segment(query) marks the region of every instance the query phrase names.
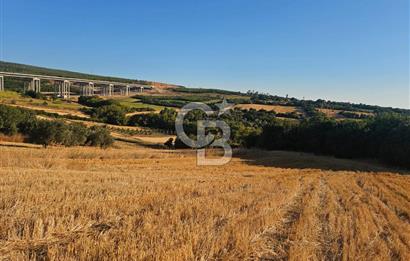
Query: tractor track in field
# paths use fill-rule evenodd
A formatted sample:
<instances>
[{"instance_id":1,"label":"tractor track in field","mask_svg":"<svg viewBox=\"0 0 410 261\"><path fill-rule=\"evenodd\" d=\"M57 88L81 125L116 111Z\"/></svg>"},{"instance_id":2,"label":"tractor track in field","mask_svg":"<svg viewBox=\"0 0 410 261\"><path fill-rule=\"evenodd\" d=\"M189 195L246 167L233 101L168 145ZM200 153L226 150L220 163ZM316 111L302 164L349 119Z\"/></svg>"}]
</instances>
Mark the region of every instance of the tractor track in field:
<instances>
[{"instance_id":1,"label":"tractor track in field","mask_svg":"<svg viewBox=\"0 0 410 261\"><path fill-rule=\"evenodd\" d=\"M284 208L284 213L278 224L265 229L258 237L259 241L263 241L260 248L253 252L249 259L252 260L287 260L289 256L290 248L292 244L292 229L302 215L304 208L303 201L306 196L314 191L315 188L312 180L307 185L304 180L301 180L301 187L283 208Z\"/></svg>"},{"instance_id":2,"label":"tractor track in field","mask_svg":"<svg viewBox=\"0 0 410 261\"><path fill-rule=\"evenodd\" d=\"M319 187L319 197L320 201L319 206L320 212L318 213L319 217L318 218L320 222L320 240L321 244L320 251L317 256L322 257L326 260L341 260L343 251L343 236L339 234L335 234L330 224L330 215L338 215L343 209L340 205L339 201L337 200L332 201L331 196L335 197L336 196L329 186L328 182L323 175L320 180Z\"/></svg>"},{"instance_id":3,"label":"tractor track in field","mask_svg":"<svg viewBox=\"0 0 410 261\"><path fill-rule=\"evenodd\" d=\"M371 211L373 222L377 228L377 233L371 243L380 240L388 247L391 259L396 260L401 260L410 253L410 238L406 238L402 231L408 231L409 227L397 214L395 210L391 208L386 201L381 198L379 194L375 193L373 187L368 183L371 183L370 179L363 179L363 177L357 177L354 185L359 189L360 197L360 201ZM372 246L369 243L368 250ZM407 249L404 252L403 249Z\"/></svg>"}]
</instances>

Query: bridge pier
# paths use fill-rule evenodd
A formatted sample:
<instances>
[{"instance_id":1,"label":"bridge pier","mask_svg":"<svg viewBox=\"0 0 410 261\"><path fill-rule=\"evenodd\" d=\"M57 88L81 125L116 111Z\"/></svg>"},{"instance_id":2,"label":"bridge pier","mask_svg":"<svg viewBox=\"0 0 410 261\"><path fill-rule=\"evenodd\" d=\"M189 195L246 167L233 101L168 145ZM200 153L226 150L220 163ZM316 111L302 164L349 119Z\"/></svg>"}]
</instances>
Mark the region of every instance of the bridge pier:
<instances>
[{"instance_id":1,"label":"bridge pier","mask_svg":"<svg viewBox=\"0 0 410 261\"><path fill-rule=\"evenodd\" d=\"M65 98L69 99L70 97L71 89L70 91L71 83L71 82L67 80L66 80L60 85L59 86L59 95L63 98Z\"/></svg>"},{"instance_id":2,"label":"bridge pier","mask_svg":"<svg viewBox=\"0 0 410 261\"><path fill-rule=\"evenodd\" d=\"M94 84L93 82L89 82L87 90L87 95L85 96L93 96L94 94Z\"/></svg>"},{"instance_id":3,"label":"bridge pier","mask_svg":"<svg viewBox=\"0 0 410 261\"><path fill-rule=\"evenodd\" d=\"M114 84L109 84L105 86L104 86L102 90L102 95L105 96L112 96L112 93L114 88Z\"/></svg>"},{"instance_id":4,"label":"bridge pier","mask_svg":"<svg viewBox=\"0 0 410 261\"><path fill-rule=\"evenodd\" d=\"M39 78L33 78L31 83L30 90L35 91L33 92L40 93L41 91L41 83Z\"/></svg>"},{"instance_id":5,"label":"bridge pier","mask_svg":"<svg viewBox=\"0 0 410 261\"><path fill-rule=\"evenodd\" d=\"M4 76L0 76L0 91L4 91Z\"/></svg>"},{"instance_id":6,"label":"bridge pier","mask_svg":"<svg viewBox=\"0 0 410 261\"><path fill-rule=\"evenodd\" d=\"M24 90L28 90L41 93L41 81L51 81L54 85L54 93L64 97L70 97L71 93L70 90L70 86L75 83L81 87L81 95L88 96L94 95L96 93L107 96L111 96L119 93L123 96L127 96L131 95L131 92L143 92L144 87L142 87L138 84L134 83L129 83L109 81L104 80L86 79L63 77L59 76L43 75L8 72L0 71L0 91L5 91L4 77L8 77L25 79L24 82ZM95 84L98 84L98 90L95 89Z\"/></svg>"},{"instance_id":7,"label":"bridge pier","mask_svg":"<svg viewBox=\"0 0 410 261\"><path fill-rule=\"evenodd\" d=\"M112 96L112 94L114 90L114 85L113 84L109 84L108 87L108 96Z\"/></svg>"},{"instance_id":8,"label":"bridge pier","mask_svg":"<svg viewBox=\"0 0 410 261\"><path fill-rule=\"evenodd\" d=\"M94 95L94 84L93 82L89 82L87 86L83 86L82 89L82 95L85 96L90 96Z\"/></svg>"},{"instance_id":9,"label":"bridge pier","mask_svg":"<svg viewBox=\"0 0 410 261\"><path fill-rule=\"evenodd\" d=\"M130 86L128 85L126 85L125 92L125 96L129 96L130 88Z\"/></svg>"}]
</instances>

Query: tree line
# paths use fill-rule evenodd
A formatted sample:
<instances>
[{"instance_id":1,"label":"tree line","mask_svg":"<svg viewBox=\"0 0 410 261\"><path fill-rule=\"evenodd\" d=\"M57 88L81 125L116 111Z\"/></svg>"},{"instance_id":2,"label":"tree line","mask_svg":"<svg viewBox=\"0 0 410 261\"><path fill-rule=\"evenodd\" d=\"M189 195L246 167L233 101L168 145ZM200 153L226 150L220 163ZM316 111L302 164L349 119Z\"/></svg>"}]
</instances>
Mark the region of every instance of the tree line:
<instances>
[{"instance_id":1,"label":"tree line","mask_svg":"<svg viewBox=\"0 0 410 261\"><path fill-rule=\"evenodd\" d=\"M397 166L410 167L410 118L395 114L383 114L371 119L338 121L324 117L314 117L298 123L286 121L274 121L263 127L260 134L247 136L245 144L249 147L257 147L272 150L288 150L310 152L319 154L330 155L343 158L373 158Z\"/></svg>"},{"instance_id":2,"label":"tree line","mask_svg":"<svg viewBox=\"0 0 410 261\"><path fill-rule=\"evenodd\" d=\"M302 120L289 120L277 118L273 112L235 109L219 117L231 127L230 144L234 147L260 148L270 150L287 150L307 152L344 158L373 158L397 166L410 168L410 117L395 113L379 114L375 117L340 121L335 119L326 117L323 113L312 112L312 116ZM174 109L164 109L158 114L144 114L131 116L128 123L133 126L141 126L174 131L175 120L177 113ZM191 111L184 119L184 130L192 139L196 138L197 128L196 122L207 117L202 111ZM177 148L185 147L177 137L173 144ZM217 130L211 129L207 131L217 135L222 135ZM212 115L210 119L217 119L218 115ZM170 140L166 146L170 146Z\"/></svg>"},{"instance_id":3,"label":"tree line","mask_svg":"<svg viewBox=\"0 0 410 261\"><path fill-rule=\"evenodd\" d=\"M271 105L275 105L296 106L304 108L314 107L315 108L322 108L338 110L346 111L367 112L372 112L376 114L389 113L397 113L405 115L410 115L410 110L406 109L376 106L377 105L358 104L347 102L343 102L327 101L322 99L314 100L302 100L292 97L285 97L252 91L248 91L246 94L250 97L248 103L262 104Z\"/></svg>"},{"instance_id":4,"label":"tree line","mask_svg":"<svg viewBox=\"0 0 410 261\"><path fill-rule=\"evenodd\" d=\"M24 135L27 141L38 144L41 144L45 147L52 145L77 146L98 146L104 148L112 145L113 141L109 131L105 128L96 126L90 128L78 123L68 124L62 121L56 120L51 121L47 120L38 120L34 112L28 110L0 105L0 133L11 136L19 133Z\"/></svg>"}]
</instances>

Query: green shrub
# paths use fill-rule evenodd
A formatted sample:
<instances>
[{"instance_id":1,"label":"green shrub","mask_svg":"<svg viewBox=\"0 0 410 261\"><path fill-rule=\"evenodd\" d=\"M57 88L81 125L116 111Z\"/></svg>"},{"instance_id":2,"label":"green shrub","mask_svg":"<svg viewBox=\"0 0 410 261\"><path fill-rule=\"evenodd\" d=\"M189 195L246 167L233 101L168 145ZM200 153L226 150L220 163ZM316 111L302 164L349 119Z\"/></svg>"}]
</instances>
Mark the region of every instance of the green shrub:
<instances>
[{"instance_id":1,"label":"green shrub","mask_svg":"<svg viewBox=\"0 0 410 261\"><path fill-rule=\"evenodd\" d=\"M128 121L128 124L132 126L137 126L148 127L156 129L162 129L170 131L174 130L176 115L177 117L177 112L173 109L167 108L162 109L159 114L155 113L141 114L137 114L130 117Z\"/></svg>"},{"instance_id":2,"label":"green shrub","mask_svg":"<svg viewBox=\"0 0 410 261\"><path fill-rule=\"evenodd\" d=\"M32 129L36 122L35 114L26 110L10 107L4 105L0 105L0 132L9 135L13 135L19 132L20 133L27 134Z\"/></svg>"},{"instance_id":3,"label":"green shrub","mask_svg":"<svg viewBox=\"0 0 410 261\"><path fill-rule=\"evenodd\" d=\"M112 145L114 141L110 133L106 128L94 126L90 130L89 134L87 138L87 144L88 144L92 146L98 146L102 148L106 148Z\"/></svg>"},{"instance_id":4,"label":"green shrub","mask_svg":"<svg viewBox=\"0 0 410 261\"><path fill-rule=\"evenodd\" d=\"M127 123L126 112L121 106L115 105L105 105L107 106L103 106L92 109L91 114L92 117L97 119L102 122L115 125L124 125Z\"/></svg>"},{"instance_id":5,"label":"green shrub","mask_svg":"<svg viewBox=\"0 0 410 261\"><path fill-rule=\"evenodd\" d=\"M40 93L36 92L32 90L28 90L23 94L26 96L37 99L42 99L46 97Z\"/></svg>"},{"instance_id":6,"label":"green shrub","mask_svg":"<svg viewBox=\"0 0 410 261\"><path fill-rule=\"evenodd\" d=\"M60 145L69 146L88 145L106 147L111 145L113 141L109 132L105 129L101 130L98 128L87 129L87 127L82 124L67 124L62 121L37 120L34 113L27 110L0 105L0 132L9 135L20 133L28 137L29 141L34 143L41 144L45 147L52 145Z\"/></svg>"},{"instance_id":7,"label":"green shrub","mask_svg":"<svg viewBox=\"0 0 410 261\"><path fill-rule=\"evenodd\" d=\"M97 96L80 96L78 100L78 103L83 105L95 108L110 105L118 105L118 102L114 100L110 99L106 100L107 99L103 99Z\"/></svg>"}]
</instances>

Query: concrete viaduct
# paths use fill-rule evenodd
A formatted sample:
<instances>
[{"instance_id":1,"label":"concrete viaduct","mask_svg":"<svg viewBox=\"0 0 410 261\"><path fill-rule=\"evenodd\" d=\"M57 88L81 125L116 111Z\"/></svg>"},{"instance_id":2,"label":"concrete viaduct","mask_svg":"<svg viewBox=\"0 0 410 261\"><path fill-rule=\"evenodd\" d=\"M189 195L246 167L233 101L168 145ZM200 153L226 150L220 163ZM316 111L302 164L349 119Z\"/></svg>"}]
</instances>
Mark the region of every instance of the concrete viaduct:
<instances>
[{"instance_id":1,"label":"concrete viaduct","mask_svg":"<svg viewBox=\"0 0 410 261\"><path fill-rule=\"evenodd\" d=\"M115 95L116 91L122 95L129 96L131 92L142 92L146 89L150 89L153 87L139 84L126 83L110 81L75 78L46 75L40 75L6 72L0 72L0 91L4 91L5 87L4 82L4 77L31 79L28 89L39 93L41 92L41 81L47 81L54 82L56 87L55 92L59 97L66 98L70 98L71 94L71 86L75 85L80 87L81 96L91 96L97 94L104 96L110 96Z\"/></svg>"}]
</instances>

